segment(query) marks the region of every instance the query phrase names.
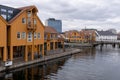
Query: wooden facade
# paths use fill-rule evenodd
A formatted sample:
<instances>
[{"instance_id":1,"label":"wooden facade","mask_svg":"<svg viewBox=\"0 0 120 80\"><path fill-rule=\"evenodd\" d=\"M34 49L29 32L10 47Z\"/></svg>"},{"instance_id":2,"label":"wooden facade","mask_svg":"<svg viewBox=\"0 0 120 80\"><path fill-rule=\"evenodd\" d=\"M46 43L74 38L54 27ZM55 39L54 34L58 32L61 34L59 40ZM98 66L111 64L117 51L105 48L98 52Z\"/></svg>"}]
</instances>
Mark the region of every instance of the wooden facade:
<instances>
[{"instance_id":1,"label":"wooden facade","mask_svg":"<svg viewBox=\"0 0 120 80\"><path fill-rule=\"evenodd\" d=\"M37 15L38 10L37 9L35 6L26 6L28 7L17 8L21 11L18 14L9 21L7 23L0 15L0 36L1 34L0 43L0 56L3 60L4 61L8 60L6 59L13 61L15 59L16 59L20 58L24 60L24 61L33 60L36 58L38 58L42 56L44 56L44 28L45 28L44 26Z\"/></svg>"},{"instance_id":2,"label":"wooden facade","mask_svg":"<svg viewBox=\"0 0 120 80\"><path fill-rule=\"evenodd\" d=\"M52 27L46 26L45 29L44 37L45 41L44 39L44 45L45 51L56 50L58 47L58 32Z\"/></svg>"},{"instance_id":3,"label":"wooden facade","mask_svg":"<svg viewBox=\"0 0 120 80\"><path fill-rule=\"evenodd\" d=\"M6 61L7 59L7 25L6 27L7 23L4 19L4 18L0 16L0 60Z\"/></svg>"},{"instance_id":4,"label":"wooden facade","mask_svg":"<svg viewBox=\"0 0 120 80\"><path fill-rule=\"evenodd\" d=\"M95 40L96 36L95 30L81 30L80 32L81 36L83 39L83 43L90 43L95 42L96 38Z\"/></svg>"},{"instance_id":5,"label":"wooden facade","mask_svg":"<svg viewBox=\"0 0 120 80\"><path fill-rule=\"evenodd\" d=\"M72 30L65 32L66 39L68 39L68 42L79 42L79 44L82 40L83 39L80 34L79 31L75 30Z\"/></svg>"}]
</instances>

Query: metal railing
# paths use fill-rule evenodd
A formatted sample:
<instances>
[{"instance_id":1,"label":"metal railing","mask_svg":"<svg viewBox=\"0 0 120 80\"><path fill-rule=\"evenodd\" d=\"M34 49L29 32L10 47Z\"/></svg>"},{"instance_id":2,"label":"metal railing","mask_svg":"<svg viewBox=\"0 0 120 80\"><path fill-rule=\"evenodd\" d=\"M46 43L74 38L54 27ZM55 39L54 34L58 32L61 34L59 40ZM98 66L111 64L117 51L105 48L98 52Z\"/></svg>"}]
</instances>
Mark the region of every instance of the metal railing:
<instances>
[{"instance_id":1,"label":"metal railing","mask_svg":"<svg viewBox=\"0 0 120 80\"><path fill-rule=\"evenodd\" d=\"M104 42L115 43L120 43L120 40L96 40L96 42Z\"/></svg>"}]
</instances>

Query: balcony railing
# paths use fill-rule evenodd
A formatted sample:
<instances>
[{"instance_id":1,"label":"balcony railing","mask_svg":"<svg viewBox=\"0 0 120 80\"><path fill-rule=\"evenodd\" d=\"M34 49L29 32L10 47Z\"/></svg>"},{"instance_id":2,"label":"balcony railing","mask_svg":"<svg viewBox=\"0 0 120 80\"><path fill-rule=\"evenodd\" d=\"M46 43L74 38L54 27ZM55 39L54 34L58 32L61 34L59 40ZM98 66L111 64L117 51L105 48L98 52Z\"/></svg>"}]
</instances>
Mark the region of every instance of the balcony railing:
<instances>
[{"instance_id":1,"label":"balcony railing","mask_svg":"<svg viewBox=\"0 0 120 80\"><path fill-rule=\"evenodd\" d=\"M29 22L27 24L27 30L32 31L36 31L37 27L37 23L34 23L34 17L32 20L29 18L28 17Z\"/></svg>"},{"instance_id":2,"label":"balcony railing","mask_svg":"<svg viewBox=\"0 0 120 80\"><path fill-rule=\"evenodd\" d=\"M37 25L36 24L32 24L30 21L27 25L27 30L34 31L36 31L37 27Z\"/></svg>"}]
</instances>

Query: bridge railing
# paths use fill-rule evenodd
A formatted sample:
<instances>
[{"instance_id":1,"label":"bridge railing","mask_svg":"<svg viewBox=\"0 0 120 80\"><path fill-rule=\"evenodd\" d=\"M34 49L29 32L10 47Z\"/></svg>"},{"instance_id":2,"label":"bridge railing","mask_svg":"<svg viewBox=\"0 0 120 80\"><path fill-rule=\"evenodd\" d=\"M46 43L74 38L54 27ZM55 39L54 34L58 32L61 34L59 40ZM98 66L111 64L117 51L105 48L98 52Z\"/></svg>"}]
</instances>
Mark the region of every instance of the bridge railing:
<instances>
[{"instance_id":1,"label":"bridge railing","mask_svg":"<svg viewBox=\"0 0 120 80\"><path fill-rule=\"evenodd\" d=\"M104 42L115 43L120 43L120 40L96 40L96 42Z\"/></svg>"}]
</instances>

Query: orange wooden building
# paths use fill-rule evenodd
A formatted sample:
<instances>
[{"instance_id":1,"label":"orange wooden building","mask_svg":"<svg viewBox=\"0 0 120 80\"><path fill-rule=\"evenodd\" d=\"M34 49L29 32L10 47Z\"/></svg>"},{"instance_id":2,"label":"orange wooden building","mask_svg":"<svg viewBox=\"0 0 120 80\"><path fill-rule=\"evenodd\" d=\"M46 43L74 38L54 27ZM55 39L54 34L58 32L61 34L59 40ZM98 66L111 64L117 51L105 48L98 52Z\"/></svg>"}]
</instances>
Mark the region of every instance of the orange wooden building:
<instances>
[{"instance_id":1,"label":"orange wooden building","mask_svg":"<svg viewBox=\"0 0 120 80\"><path fill-rule=\"evenodd\" d=\"M8 60L7 59L7 35L6 37L7 33L7 23L4 18L0 16L0 59L4 61Z\"/></svg>"},{"instance_id":2,"label":"orange wooden building","mask_svg":"<svg viewBox=\"0 0 120 80\"><path fill-rule=\"evenodd\" d=\"M75 30L69 30L71 31L66 31L65 34L67 40L68 38L68 42L81 42L82 40L81 36L80 35L79 31Z\"/></svg>"},{"instance_id":3,"label":"orange wooden building","mask_svg":"<svg viewBox=\"0 0 120 80\"><path fill-rule=\"evenodd\" d=\"M12 61L16 59L25 60L25 61L32 60L39 58L40 56L44 56L44 28L45 28L38 16L37 17L38 9L34 6L26 6L28 7L17 8L18 11L20 11L16 13L18 14L14 14L14 10L13 12L8 10L2 10L6 12L7 11L13 13L14 16L9 20L6 19L6 21L2 18L6 18L5 15L0 16L0 36L1 34L0 43L0 55L2 59L3 57L3 61L6 61L8 59Z\"/></svg>"},{"instance_id":4,"label":"orange wooden building","mask_svg":"<svg viewBox=\"0 0 120 80\"><path fill-rule=\"evenodd\" d=\"M52 50L56 50L58 47L58 33L53 27L47 26L45 27L44 40L45 38L44 43L45 52L48 51Z\"/></svg>"},{"instance_id":5,"label":"orange wooden building","mask_svg":"<svg viewBox=\"0 0 120 80\"><path fill-rule=\"evenodd\" d=\"M83 40L81 41L84 43L90 43L95 42L95 38L96 36L95 30L82 30L81 29L80 34Z\"/></svg>"},{"instance_id":6,"label":"orange wooden building","mask_svg":"<svg viewBox=\"0 0 120 80\"><path fill-rule=\"evenodd\" d=\"M41 51L42 55L44 55L44 26L37 15L38 10L37 9L35 6L29 6L27 7L19 8L21 11L12 19L7 23L11 24L8 26L8 34L9 32L8 36L9 38L8 47L9 45L8 50L9 48L8 56L10 56L10 60L13 60L13 58L23 57L25 61L28 61L29 57L31 59L29 60L34 60L35 56L39 56L40 54Z\"/></svg>"}]
</instances>

